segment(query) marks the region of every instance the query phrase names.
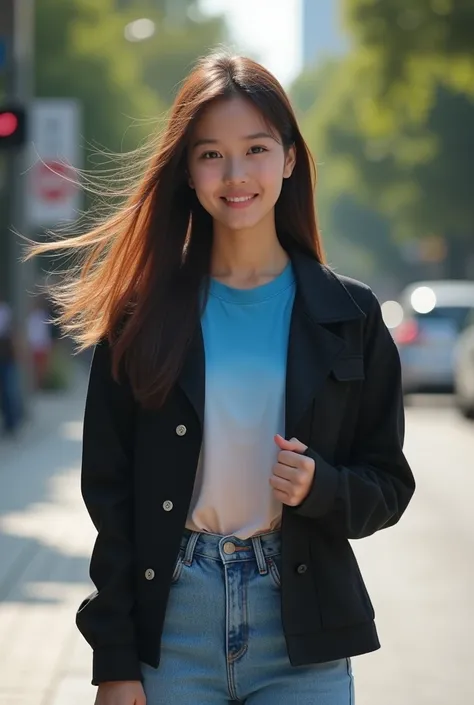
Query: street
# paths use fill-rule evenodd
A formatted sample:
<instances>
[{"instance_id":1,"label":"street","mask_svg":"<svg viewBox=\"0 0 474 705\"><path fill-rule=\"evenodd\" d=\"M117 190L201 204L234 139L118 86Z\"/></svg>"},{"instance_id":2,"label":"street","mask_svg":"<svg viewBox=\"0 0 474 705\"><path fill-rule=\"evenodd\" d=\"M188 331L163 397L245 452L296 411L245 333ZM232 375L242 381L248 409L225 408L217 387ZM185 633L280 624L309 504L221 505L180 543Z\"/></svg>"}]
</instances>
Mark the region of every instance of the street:
<instances>
[{"instance_id":1,"label":"street","mask_svg":"<svg viewBox=\"0 0 474 705\"><path fill-rule=\"evenodd\" d=\"M472 508L474 493L474 424L461 420L446 398L433 396L414 399L407 409L407 453L417 480L418 490L400 525L362 541L353 543L375 607L382 650L353 660L358 705L464 705L472 700L470 640L474 625L474 578ZM49 422L49 429L26 438L18 451L0 446L1 460L0 483L0 702L4 705L92 705L96 689L90 685L90 651L74 626L74 613L80 601L92 590L87 576L94 531L81 501L79 487L79 462L84 385L81 381L75 391L59 400L45 398L39 411Z\"/></svg>"}]
</instances>

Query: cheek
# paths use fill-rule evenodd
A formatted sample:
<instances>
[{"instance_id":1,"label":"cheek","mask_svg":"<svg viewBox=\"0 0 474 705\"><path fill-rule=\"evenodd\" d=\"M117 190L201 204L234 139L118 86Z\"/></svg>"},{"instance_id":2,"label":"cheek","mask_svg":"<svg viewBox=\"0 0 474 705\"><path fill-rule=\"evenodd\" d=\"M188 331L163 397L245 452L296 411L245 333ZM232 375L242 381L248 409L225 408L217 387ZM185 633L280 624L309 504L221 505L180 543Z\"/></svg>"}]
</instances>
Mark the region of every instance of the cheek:
<instances>
[{"instance_id":1,"label":"cheek","mask_svg":"<svg viewBox=\"0 0 474 705\"><path fill-rule=\"evenodd\" d=\"M201 193L204 196L212 194L221 182L221 176L219 166L214 164L211 165L207 164L203 167L199 167L191 170L191 178L198 197Z\"/></svg>"},{"instance_id":2,"label":"cheek","mask_svg":"<svg viewBox=\"0 0 474 705\"><path fill-rule=\"evenodd\" d=\"M258 166L258 175L257 177L261 185L269 192L275 192L280 190L283 178L283 163L279 160L276 159L272 160L263 160Z\"/></svg>"}]
</instances>

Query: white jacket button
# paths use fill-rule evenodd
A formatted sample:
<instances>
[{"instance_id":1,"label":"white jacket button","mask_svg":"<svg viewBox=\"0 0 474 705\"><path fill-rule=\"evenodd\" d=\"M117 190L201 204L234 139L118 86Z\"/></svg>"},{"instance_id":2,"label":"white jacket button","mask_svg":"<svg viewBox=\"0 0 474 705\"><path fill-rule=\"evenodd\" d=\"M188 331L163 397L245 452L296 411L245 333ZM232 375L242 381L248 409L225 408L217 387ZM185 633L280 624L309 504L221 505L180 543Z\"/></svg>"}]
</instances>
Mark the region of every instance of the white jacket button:
<instances>
[{"instance_id":1,"label":"white jacket button","mask_svg":"<svg viewBox=\"0 0 474 705\"><path fill-rule=\"evenodd\" d=\"M163 502L163 509L168 512L169 510L170 512L173 508L173 503L169 500L165 500L167 501Z\"/></svg>"},{"instance_id":2,"label":"white jacket button","mask_svg":"<svg viewBox=\"0 0 474 705\"><path fill-rule=\"evenodd\" d=\"M182 424L181 424L176 427L176 432L178 436L183 436L186 434L187 430L186 426Z\"/></svg>"},{"instance_id":3,"label":"white jacket button","mask_svg":"<svg viewBox=\"0 0 474 705\"><path fill-rule=\"evenodd\" d=\"M153 569L150 568L145 571L145 578L150 581L154 579L155 575L155 573Z\"/></svg>"}]
</instances>

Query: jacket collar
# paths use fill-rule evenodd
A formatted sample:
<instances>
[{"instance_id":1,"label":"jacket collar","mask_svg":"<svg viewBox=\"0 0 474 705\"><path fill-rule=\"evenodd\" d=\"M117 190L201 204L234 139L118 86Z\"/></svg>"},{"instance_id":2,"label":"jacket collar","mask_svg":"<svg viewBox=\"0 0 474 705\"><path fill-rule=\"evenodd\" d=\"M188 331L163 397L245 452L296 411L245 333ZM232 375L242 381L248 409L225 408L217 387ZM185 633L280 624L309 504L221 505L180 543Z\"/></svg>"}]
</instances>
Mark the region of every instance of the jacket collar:
<instances>
[{"instance_id":1,"label":"jacket collar","mask_svg":"<svg viewBox=\"0 0 474 705\"><path fill-rule=\"evenodd\" d=\"M285 430L287 437L294 434L298 422L329 374L336 359L344 352L345 342L329 329L325 328L325 324L356 320L366 316L341 281L331 270L317 261L314 257L295 248L288 251L294 269L296 282L296 294L291 318L288 348L285 403L286 407ZM191 343L178 382L194 408L203 429L205 398L205 353L201 325L198 325Z\"/></svg>"},{"instance_id":2,"label":"jacket collar","mask_svg":"<svg viewBox=\"0 0 474 705\"><path fill-rule=\"evenodd\" d=\"M354 320L365 317L365 315L342 282L327 266L321 264L312 256L295 247L288 251L295 272L298 294L307 313L315 323L321 324Z\"/></svg>"}]
</instances>

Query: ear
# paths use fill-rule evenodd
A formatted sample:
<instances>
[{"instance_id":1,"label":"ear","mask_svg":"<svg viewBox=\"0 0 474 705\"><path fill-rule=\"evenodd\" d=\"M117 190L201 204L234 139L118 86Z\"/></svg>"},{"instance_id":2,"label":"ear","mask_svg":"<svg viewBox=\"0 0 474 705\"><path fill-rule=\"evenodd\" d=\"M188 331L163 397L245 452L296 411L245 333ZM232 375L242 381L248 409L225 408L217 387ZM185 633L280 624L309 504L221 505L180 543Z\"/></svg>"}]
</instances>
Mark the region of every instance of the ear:
<instances>
[{"instance_id":1,"label":"ear","mask_svg":"<svg viewBox=\"0 0 474 705\"><path fill-rule=\"evenodd\" d=\"M288 178L292 175L293 171L296 161L296 149L294 143L287 151L285 158L285 162L283 174L283 178Z\"/></svg>"}]
</instances>

